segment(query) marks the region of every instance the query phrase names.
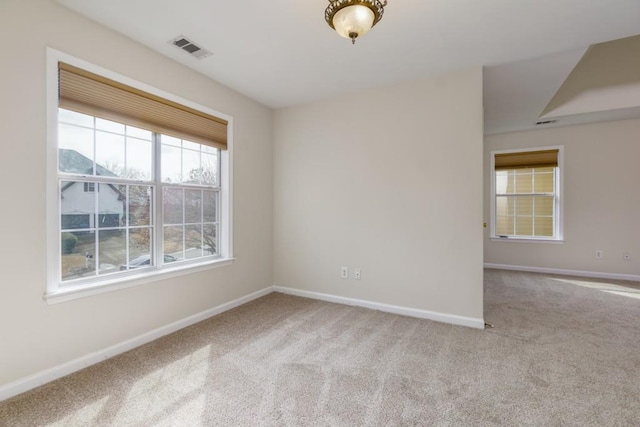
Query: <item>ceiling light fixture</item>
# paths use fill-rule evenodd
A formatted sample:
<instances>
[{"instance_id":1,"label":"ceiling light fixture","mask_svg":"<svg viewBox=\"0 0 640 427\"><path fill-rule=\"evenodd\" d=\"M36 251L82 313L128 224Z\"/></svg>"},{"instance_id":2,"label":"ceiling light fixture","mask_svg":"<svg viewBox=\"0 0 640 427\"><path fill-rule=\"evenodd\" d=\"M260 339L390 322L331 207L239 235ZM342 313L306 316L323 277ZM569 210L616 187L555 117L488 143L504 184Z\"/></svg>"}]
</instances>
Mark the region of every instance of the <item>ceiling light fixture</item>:
<instances>
[{"instance_id":1,"label":"ceiling light fixture","mask_svg":"<svg viewBox=\"0 0 640 427\"><path fill-rule=\"evenodd\" d=\"M329 26L335 30L340 36L351 39L354 45L357 38L365 34L382 19L384 8L387 4L387 0L329 0L329 5L325 11L325 19Z\"/></svg>"}]
</instances>

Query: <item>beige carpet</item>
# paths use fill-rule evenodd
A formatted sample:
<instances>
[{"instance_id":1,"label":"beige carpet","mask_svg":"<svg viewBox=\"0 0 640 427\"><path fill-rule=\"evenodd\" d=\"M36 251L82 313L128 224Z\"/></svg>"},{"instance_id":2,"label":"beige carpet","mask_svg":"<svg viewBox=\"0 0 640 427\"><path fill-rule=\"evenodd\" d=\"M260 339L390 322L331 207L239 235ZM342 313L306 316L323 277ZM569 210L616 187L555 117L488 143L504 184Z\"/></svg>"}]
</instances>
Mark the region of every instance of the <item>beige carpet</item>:
<instances>
[{"instance_id":1,"label":"beige carpet","mask_svg":"<svg viewBox=\"0 0 640 427\"><path fill-rule=\"evenodd\" d=\"M482 331L275 293L0 404L0 426L41 425L193 426L204 425L362 426L433 425L639 426L640 418L640 284L543 275L490 270L485 271L486 320L496 327Z\"/></svg>"}]
</instances>

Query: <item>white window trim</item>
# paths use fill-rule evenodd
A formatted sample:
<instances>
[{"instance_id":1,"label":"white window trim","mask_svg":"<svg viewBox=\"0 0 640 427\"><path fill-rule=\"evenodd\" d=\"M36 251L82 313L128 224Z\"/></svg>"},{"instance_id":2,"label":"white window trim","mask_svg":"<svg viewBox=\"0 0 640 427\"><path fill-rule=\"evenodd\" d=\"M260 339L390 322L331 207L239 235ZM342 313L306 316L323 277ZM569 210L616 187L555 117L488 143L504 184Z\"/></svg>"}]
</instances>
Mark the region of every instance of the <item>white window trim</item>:
<instances>
[{"instance_id":1,"label":"white window trim","mask_svg":"<svg viewBox=\"0 0 640 427\"><path fill-rule=\"evenodd\" d=\"M205 270L230 265L234 259L233 254L233 170L233 117L161 90L51 48L47 48L46 59L46 113L47 117L46 180L46 253L47 279L46 290L43 297L48 303L55 303L84 297ZM227 121L227 150L220 150L220 175L221 179L220 194L220 257L212 259L151 269L140 273L111 276L104 276L104 280L97 280L77 286L61 285L60 272L59 210L58 183L58 149L57 145L58 109L58 62L64 62L121 83L220 118ZM161 228L161 224L156 224L156 228ZM156 240L156 250L160 243Z\"/></svg>"},{"instance_id":2,"label":"white window trim","mask_svg":"<svg viewBox=\"0 0 640 427\"><path fill-rule=\"evenodd\" d=\"M490 156L490 191L491 195L490 200L490 239L493 241L531 243L564 243L564 186L564 146L546 146L544 147L537 147L491 151ZM556 177L555 190L557 195L555 209L556 207L557 218L555 226L555 238L541 237L501 237L495 234L496 224L495 213L496 207L495 158L496 154L550 150L554 150L558 149L558 165Z\"/></svg>"}]
</instances>

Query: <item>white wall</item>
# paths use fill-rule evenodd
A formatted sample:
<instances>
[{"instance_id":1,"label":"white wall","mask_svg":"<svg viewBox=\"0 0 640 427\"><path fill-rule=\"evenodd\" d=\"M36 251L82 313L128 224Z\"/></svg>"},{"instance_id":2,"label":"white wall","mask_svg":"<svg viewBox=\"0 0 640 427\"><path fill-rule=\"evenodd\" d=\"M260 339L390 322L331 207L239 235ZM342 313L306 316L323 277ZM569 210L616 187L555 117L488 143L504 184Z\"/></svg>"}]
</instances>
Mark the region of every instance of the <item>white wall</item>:
<instances>
[{"instance_id":1,"label":"white wall","mask_svg":"<svg viewBox=\"0 0 640 427\"><path fill-rule=\"evenodd\" d=\"M278 111L275 116L274 193L274 281L276 285L412 308L481 319L483 315L482 252L482 72L479 67L467 71L395 85ZM361 267L363 280L340 280L340 266Z\"/></svg>"},{"instance_id":2,"label":"white wall","mask_svg":"<svg viewBox=\"0 0 640 427\"><path fill-rule=\"evenodd\" d=\"M172 322L271 285L272 275L272 111L188 69L49 0L1 0L0 5L0 34L5 41L0 70L0 124L1 131L0 180L3 184L0 223L0 386L18 379L123 341ZM46 47L51 47L234 117L234 251L237 259L232 265L64 303L48 305L42 299L45 288L45 161L46 139L45 72Z\"/></svg>"},{"instance_id":3,"label":"white wall","mask_svg":"<svg viewBox=\"0 0 640 427\"><path fill-rule=\"evenodd\" d=\"M520 243L489 240L489 229L485 233L485 262L490 263L532 267L550 268L633 275L640 275L640 168L638 164L640 157L640 120L627 120L496 135L485 137L485 208L484 219L489 223L490 182L489 167L490 151L495 150L564 145L564 244ZM595 259L595 249L604 250L604 259ZM623 261L623 252L631 253L632 261Z\"/></svg>"}]
</instances>

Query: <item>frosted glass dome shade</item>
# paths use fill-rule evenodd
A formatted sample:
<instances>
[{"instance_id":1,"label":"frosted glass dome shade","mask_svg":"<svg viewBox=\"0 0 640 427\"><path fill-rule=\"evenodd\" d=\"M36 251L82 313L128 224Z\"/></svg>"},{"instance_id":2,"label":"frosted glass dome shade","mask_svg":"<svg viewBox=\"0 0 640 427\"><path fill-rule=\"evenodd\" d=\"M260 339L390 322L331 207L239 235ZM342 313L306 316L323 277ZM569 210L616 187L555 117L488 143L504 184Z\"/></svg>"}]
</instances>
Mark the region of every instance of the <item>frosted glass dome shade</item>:
<instances>
[{"instance_id":1,"label":"frosted glass dome shade","mask_svg":"<svg viewBox=\"0 0 640 427\"><path fill-rule=\"evenodd\" d=\"M368 7L361 5L352 5L339 10L335 15L333 19L333 24L336 31L342 37L354 40L359 37L367 33L373 26L375 18L374 12Z\"/></svg>"}]
</instances>

